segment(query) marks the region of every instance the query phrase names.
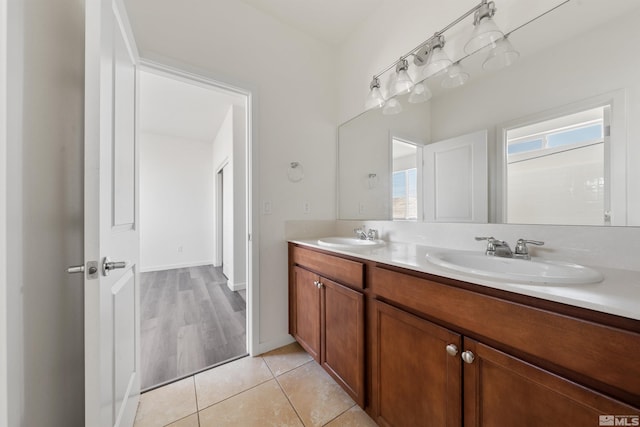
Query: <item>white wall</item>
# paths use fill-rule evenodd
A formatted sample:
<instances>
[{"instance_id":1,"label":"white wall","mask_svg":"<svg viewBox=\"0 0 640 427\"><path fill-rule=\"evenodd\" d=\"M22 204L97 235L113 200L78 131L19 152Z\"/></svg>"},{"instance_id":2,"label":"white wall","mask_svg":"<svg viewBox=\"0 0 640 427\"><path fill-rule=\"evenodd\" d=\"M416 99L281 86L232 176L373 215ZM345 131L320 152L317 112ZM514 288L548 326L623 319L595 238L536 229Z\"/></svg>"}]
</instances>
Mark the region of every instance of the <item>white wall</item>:
<instances>
[{"instance_id":1,"label":"white wall","mask_svg":"<svg viewBox=\"0 0 640 427\"><path fill-rule=\"evenodd\" d=\"M84 424L83 283L81 275L70 276L65 271L67 266L83 263L83 174L84 8L80 0L30 0L26 1L10 0L8 12L9 53L8 77L7 164L7 200L7 321L10 326L8 333L8 426L77 426Z\"/></svg>"},{"instance_id":2,"label":"white wall","mask_svg":"<svg viewBox=\"0 0 640 427\"><path fill-rule=\"evenodd\" d=\"M140 207L141 271L153 271L190 266L213 264L214 256L214 215L213 202L214 186L211 142L194 140L150 133L140 132Z\"/></svg>"},{"instance_id":3,"label":"white wall","mask_svg":"<svg viewBox=\"0 0 640 427\"><path fill-rule=\"evenodd\" d=\"M259 312L259 352L289 342L287 318L287 249L284 237L284 224L287 219L327 219L335 217L335 159L336 101L335 58L330 47L241 2L233 0L219 0L212 2L189 0L178 2L171 0L138 0L126 2L142 57L185 65L216 79L252 90L257 107L254 122L253 144L257 147L259 155L253 159L259 166L255 168L261 201L272 201L272 214L260 216L259 238ZM305 179L297 184L287 181L287 167L292 160L304 165ZM303 201L309 201L311 208L310 214L303 214Z\"/></svg>"}]
</instances>

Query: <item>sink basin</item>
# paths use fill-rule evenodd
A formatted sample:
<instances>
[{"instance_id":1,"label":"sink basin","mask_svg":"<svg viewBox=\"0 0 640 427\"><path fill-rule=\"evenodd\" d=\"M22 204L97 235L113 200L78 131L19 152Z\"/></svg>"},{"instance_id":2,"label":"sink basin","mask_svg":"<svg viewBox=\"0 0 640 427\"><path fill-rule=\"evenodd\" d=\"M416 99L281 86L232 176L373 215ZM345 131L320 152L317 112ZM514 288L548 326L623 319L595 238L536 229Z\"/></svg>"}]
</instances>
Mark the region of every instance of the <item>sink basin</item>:
<instances>
[{"instance_id":1,"label":"sink basin","mask_svg":"<svg viewBox=\"0 0 640 427\"><path fill-rule=\"evenodd\" d=\"M453 251L438 251L428 253L426 257L428 261L435 265L460 272L488 278L501 279L518 283L533 284L586 284L602 282L603 278L601 273L591 268L576 264L558 261L538 260L527 260L489 256L480 253L479 252Z\"/></svg>"},{"instance_id":2,"label":"sink basin","mask_svg":"<svg viewBox=\"0 0 640 427\"><path fill-rule=\"evenodd\" d=\"M318 245L323 246L337 248L349 249L362 248L372 248L384 246L385 242L382 240L363 240L355 238L349 237L326 237L318 240Z\"/></svg>"}]
</instances>

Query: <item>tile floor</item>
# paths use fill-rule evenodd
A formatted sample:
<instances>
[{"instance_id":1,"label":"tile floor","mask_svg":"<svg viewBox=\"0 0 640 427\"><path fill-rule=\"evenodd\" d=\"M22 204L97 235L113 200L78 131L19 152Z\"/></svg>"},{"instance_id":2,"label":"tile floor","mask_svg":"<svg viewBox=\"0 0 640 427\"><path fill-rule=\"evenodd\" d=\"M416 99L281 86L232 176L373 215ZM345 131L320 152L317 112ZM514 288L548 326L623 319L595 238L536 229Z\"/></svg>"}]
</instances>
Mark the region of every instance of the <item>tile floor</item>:
<instances>
[{"instance_id":1,"label":"tile floor","mask_svg":"<svg viewBox=\"0 0 640 427\"><path fill-rule=\"evenodd\" d=\"M143 394L137 412L135 427L159 426L190 427L231 426L235 427L268 426L290 426L367 427L376 425L333 380L296 342L254 358L248 357L226 364Z\"/></svg>"}]
</instances>

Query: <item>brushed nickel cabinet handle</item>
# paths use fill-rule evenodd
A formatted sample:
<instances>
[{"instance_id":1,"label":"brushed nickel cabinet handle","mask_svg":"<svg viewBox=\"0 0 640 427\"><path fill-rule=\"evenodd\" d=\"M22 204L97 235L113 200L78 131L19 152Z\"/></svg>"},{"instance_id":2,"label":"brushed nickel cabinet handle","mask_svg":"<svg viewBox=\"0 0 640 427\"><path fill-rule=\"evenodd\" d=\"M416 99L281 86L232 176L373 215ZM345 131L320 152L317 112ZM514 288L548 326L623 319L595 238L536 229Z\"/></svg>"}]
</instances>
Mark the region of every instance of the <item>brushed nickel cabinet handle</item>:
<instances>
[{"instance_id":1,"label":"brushed nickel cabinet handle","mask_svg":"<svg viewBox=\"0 0 640 427\"><path fill-rule=\"evenodd\" d=\"M461 355L462 360L466 363L468 364L472 364L475 358L475 355L470 351L464 351Z\"/></svg>"},{"instance_id":2,"label":"brushed nickel cabinet handle","mask_svg":"<svg viewBox=\"0 0 640 427\"><path fill-rule=\"evenodd\" d=\"M446 347L446 350L448 354L452 356L456 356L458 353L458 349L456 345L452 344L448 344Z\"/></svg>"}]
</instances>

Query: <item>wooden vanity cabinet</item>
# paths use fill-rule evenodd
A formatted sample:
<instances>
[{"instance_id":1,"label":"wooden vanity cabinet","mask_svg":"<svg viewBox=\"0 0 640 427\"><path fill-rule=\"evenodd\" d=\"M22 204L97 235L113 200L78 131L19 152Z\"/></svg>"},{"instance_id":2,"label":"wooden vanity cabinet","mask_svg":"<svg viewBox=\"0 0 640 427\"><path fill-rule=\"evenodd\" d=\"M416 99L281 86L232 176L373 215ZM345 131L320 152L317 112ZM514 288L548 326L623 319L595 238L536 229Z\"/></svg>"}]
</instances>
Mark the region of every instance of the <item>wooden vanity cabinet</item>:
<instances>
[{"instance_id":1,"label":"wooden vanity cabinet","mask_svg":"<svg viewBox=\"0 0 640 427\"><path fill-rule=\"evenodd\" d=\"M381 302L375 300L372 305L374 313L373 318L372 353L372 406L375 410L375 421L382 426L428 426L459 427L461 423L461 403L462 393L460 349L462 345L461 335Z\"/></svg>"},{"instance_id":2,"label":"wooden vanity cabinet","mask_svg":"<svg viewBox=\"0 0 640 427\"><path fill-rule=\"evenodd\" d=\"M629 415L640 414L638 409L584 387L529 363L474 340L465 338L464 349L474 355L473 363L463 363L464 401L464 427L495 426L512 426L517 425L566 427L598 425L599 415Z\"/></svg>"},{"instance_id":3,"label":"wooden vanity cabinet","mask_svg":"<svg viewBox=\"0 0 640 427\"><path fill-rule=\"evenodd\" d=\"M290 316L290 332L300 344L316 361L320 363L321 327L321 290L317 285L320 279L319 275L294 265L292 276L293 277L290 292L290 306L293 316Z\"/></svg>"},{"instance_id":4,"label":"wooden vanity cabinet","mask_svg":"<svg viewBox=\"0 0 640 427\"><path fill-rule=\"evenodd\" d=\"M373 262L338 256L290 244L290 333L342 386L383 427L419 426L492 427L523 425L533 427L590 425L597 426L601 415L640 415L640 321L623 318Z\"/></svg>"},{"instance_id":5,"label":"wooden vanity cabinet","mask_svg":"<svg viewBox=\"0 0 640 427\"><path fill-rule=\"evenodd\" d=\"M371 293L388 303L376 301L372 345L372 415L380 425L400 427L406 425L461 425L462 421L465 427L524 425L536 427L557 426L596 425L600 415L639 415L640 366L632 355L640 350L640 336L637 332L615 328L547 311L384 268L374 267L371 277ZM447 388L463 385L463 391L457 398L451 390L442 388L433 372L447 373ZM446 350L449 342L460 343L456 361L460 361L456 378L454 363ZM399 402L391 391L396 378L403 378L403 399ZM441 340L427 338L427 331L440 330ZM391 410L394 405L402 408L400 415ZM455 330L462 335L457 342ZM398 331L413 329L413 333ZM439 421L431 422L430 416Z\"/></svg>"},{"instance_id":6,"label":"wooden vanity cabinet","mask_svg":"<svg viewBox=\"0 0 640 427\"><path fill-rule=\"evenodd\" d=\"M364 264L312 251L302 248L290 246L290 279L289 306L290 332L301 345L343 388L363 408L365 403L364 360L365 349L364 344L364 297L363 292Z\"/></svg>"}]
</instances>

